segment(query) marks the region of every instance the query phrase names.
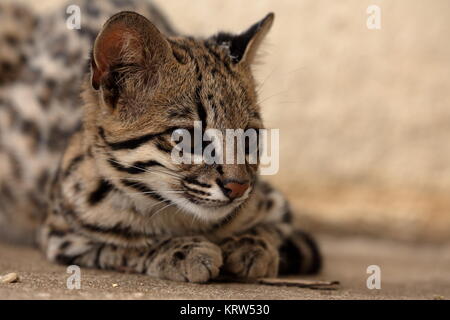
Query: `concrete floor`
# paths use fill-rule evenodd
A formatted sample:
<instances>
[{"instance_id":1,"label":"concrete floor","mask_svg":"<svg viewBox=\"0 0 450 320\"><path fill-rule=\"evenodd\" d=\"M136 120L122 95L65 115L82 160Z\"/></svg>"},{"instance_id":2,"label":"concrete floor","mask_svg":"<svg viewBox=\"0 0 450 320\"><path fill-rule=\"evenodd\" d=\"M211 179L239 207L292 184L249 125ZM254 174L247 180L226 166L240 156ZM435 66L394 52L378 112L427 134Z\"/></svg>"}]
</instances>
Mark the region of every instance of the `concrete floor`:
<instances>
[{"instance_id":1,"label":"concrete floor","mask_svg":"<svg viewBox=\"0 0 450 320\"><path fill-rule=\"evenodd\" d=\"M247 284L217 283L204 285L179 283L155 279L141 275L134 275L86 269L82 269L81 290L69 290L66 286L67 277L66 268L47 262L39 252L30 248L18 248L0 243L0 273L17 272L21 279L19 283L0 284L0 299L217 299L450 299L450 245L441 246L400 244L388 241L362 238L344 238L320 237L326 263L323 273L318 276L304 278L309 279L337 280L342 283L338 290L331 291ZM374 264L381 267L381 290L370 290L366 288L367 267Z\"/></svg>"}]
</instances>

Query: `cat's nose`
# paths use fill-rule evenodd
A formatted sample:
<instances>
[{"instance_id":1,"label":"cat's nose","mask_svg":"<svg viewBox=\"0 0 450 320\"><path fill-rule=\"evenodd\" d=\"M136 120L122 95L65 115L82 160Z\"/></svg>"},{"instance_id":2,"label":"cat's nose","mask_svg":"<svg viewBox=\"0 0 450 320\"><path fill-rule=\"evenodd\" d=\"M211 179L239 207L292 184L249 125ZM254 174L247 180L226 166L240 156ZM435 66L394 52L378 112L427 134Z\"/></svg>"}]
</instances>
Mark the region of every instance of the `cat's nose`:
<instances>
[{"instance_id":1,"label":"cat's nose","mask_svg":"<svg viewBox=\"0 0 450 320\"><path fill-rule=\"evenodd\" d=\"M250 186L248 182L244 183L237 182L235 181L230 181L232 182L225 183L223 187L223 191L226 196L231 199L235 199L243 196L246 191L249 187Z\"/></svg>"}]
</instances>

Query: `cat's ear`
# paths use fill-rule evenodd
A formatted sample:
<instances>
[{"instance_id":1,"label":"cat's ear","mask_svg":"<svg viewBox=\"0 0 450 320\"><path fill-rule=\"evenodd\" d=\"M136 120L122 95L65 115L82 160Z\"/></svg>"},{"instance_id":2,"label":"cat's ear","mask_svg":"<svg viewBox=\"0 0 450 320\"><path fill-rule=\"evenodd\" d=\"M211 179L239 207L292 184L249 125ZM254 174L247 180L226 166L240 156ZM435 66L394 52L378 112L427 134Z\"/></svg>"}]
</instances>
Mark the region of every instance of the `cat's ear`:
<instances>
[{"instance_id":1,"label":"cat's ear","mask_svg":"<svg viewBox=\"0 0 450 320\"><path fill-rule=\"evenodd\" d=\"M255 59L256 54L260 45L272 26L274 19L274 13L269 13L261 20L242 33L237 35L233 35L225 33L220 33L215 37L215 41L220 45L228 46L230 57L234 63L239 63L244 62L251 64Z\"/></svg>"},{"instance_id":2,"label":"cat's ear","mask_svg":"<svg viewBox=\"0 0 450 320\"><path fill-rule=\"evenodd\" d=\"M91 80L93 88L98 90L103 83L108 82L108 77L113 73L115 68L120 68L123 70L129 67L150 67L161 64L162 61L170 55L170 46L167 40L153 24L146 18L134 12L130 12L125 11L112 16L104 25L101 31L95 41L92 54L91 65L92 71Z\"/></svg>"}]
</instances>

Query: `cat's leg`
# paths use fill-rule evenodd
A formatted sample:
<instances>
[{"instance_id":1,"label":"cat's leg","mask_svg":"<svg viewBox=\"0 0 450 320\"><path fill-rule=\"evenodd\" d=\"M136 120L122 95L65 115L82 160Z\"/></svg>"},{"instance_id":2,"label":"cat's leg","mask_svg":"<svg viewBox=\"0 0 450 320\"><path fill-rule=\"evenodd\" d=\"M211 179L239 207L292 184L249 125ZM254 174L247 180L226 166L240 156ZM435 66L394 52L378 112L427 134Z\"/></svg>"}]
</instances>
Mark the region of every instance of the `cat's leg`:
<instances>
[{"instance_id":1,"label":"cat's leg","mask_svg":"<svg viewBox=\"0 0 450 320\"><path fill-rule=\"evenodd\" d=\"M251 278L274 277L278 275L279 261L279 252L276 244L272 243L270 238L259 234L255 228L248 232L241 234L225 238L220 244L223 254L224 263L223 268L223 273L241 278Z\"/></svg>"},{"instance_id":2,"label":"cat's leg","mask_svg":"<svg viewBox=\"0 0 450 320\"><path fill-rule=\"evenodd\" d=\"M76 265L84 267L113 270L125 272L141 273L160 278L169 280L200 283L205 282L218 276L222 261L222 254L220 248L202 237L176 237L168 239L152 240L148 247L128 248L111 244L96 242L84 236L71 232L59 231L47 228L43 233L41 243L48 259L55 262L68 265Z\"/></svg>"},{"instance_id":3,"label":"cat's leg","mask_svg":"<svg viewBox=\"0 0 450 320\"><path fill-rule=\"evenodd\" d=\"M225 238L220 244L223 253L224 261L223 269L225 273L234 275L243 278L275 277L279 274L314 274L320 271L322 260L318 246L313 238L305 232L300 230L291 230L287 232L292 226L285 224L261 224L244 233Z\"/></svg>"},{"instance_id":4,"label":"cat's leg","mask_svg":"<svg viewBox=\"0 0 450 320\"><path fill-rule=\"evenodd\" d=\"M270 277L279 274L315 274L321 269L322 261L319 248L313 237L301 230L295 228L292 223L292 214L288 203L282 194L266 183L259 182L256 194L259 200L257 207L261 214L265 217L261 223L242 233L223 239L220 245L223 252L224 260L223 270L227 273L246 278Z\"/></svg>"}]
</instances>

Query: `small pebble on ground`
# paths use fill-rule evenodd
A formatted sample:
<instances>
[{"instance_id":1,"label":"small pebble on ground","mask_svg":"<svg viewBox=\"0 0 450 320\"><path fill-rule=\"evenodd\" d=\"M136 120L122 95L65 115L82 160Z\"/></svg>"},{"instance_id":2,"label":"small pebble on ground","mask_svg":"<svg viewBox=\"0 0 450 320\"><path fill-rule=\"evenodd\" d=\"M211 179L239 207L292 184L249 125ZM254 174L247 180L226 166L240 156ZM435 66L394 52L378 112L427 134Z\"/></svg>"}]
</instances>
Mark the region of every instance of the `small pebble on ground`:
<instances>
[{"instance_id":1,"label":"small pebble on ground","mask_svg":"<svg viewBox=\"0 0 450 320\"><path fill-rule=\"evenodd\" d=\"M19 277L17 273L9 273L2 276L0 276L0 283L14 283L19 281Z\"/></svg>"}]
</instances>

